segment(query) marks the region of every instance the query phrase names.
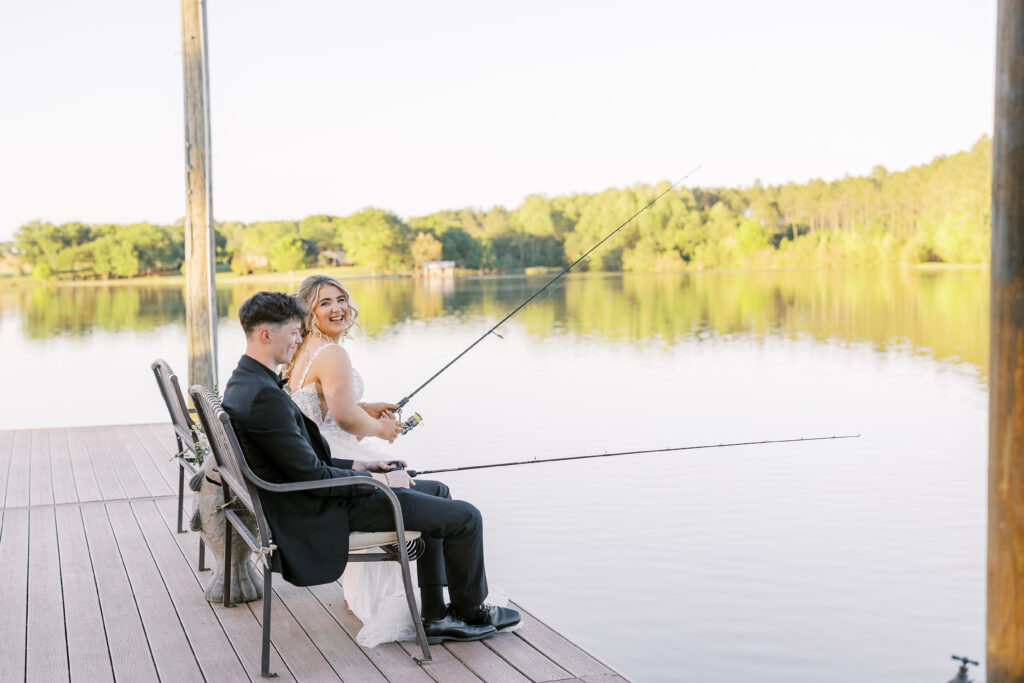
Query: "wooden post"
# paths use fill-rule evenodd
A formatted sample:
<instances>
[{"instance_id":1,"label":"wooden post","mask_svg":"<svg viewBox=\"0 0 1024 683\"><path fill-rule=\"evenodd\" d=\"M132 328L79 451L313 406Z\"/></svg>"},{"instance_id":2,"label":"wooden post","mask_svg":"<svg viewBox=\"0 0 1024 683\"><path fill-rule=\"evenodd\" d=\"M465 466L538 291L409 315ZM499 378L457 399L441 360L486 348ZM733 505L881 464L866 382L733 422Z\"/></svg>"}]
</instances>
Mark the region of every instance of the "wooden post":
<instances>
[{"instance_id":1,"label":"wooden post","mask_svg":"<svg viewBox=\"0 0 1024 683\"><path fill-rule=\"evenodd\" d=\"M188 384L202 384L212 389L216 384L216 341L215 244L213 226L210 145L208 72L205 0L181 0L182 14L185 116L186 185L185 243L186 283L186 320L188 351Z\"/></svg>"},{"instance_id":2,"label":"wooden post","mask_svg":"<svg viewBox=\"0 0 1024 683\"><path fill-rule=\"evenodd\" d=\"M1024 682L1024 0L1000 0L998 5L995 116L993 151L992 251L991 282L989 479L987 605L987 680L991 683Z\"/></svg>"}]
</instances>

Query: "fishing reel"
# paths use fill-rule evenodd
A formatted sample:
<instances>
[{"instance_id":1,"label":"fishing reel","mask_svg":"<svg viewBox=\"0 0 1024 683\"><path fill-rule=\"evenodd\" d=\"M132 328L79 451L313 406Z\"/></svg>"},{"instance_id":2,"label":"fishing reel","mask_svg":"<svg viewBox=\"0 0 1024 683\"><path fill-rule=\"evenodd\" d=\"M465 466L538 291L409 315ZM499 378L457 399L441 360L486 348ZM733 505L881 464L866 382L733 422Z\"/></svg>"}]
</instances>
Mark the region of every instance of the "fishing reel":
<instances>
[{"instance_id":1,"label":"fishing reel","mask_svg":"<svg viewBox=\"0 0 1024 683\"><path fill-rule=\"evenodd\" d=\"M422 422L422 418L419 413L414 412L409 418L402 422L401 427L401 434L403 435L407 433Z\"/></svg>"}]
</instances>

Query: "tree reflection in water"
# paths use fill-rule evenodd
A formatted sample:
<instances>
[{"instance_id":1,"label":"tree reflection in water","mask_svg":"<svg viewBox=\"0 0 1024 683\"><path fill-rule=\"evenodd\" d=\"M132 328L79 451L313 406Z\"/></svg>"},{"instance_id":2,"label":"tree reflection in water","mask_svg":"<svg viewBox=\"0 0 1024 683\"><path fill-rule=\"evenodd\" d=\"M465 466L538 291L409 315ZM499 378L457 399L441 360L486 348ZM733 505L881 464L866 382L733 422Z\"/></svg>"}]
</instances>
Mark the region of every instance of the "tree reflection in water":
<instances>
[{"instance_id":1,"label":"tree reflection in water","mask_svg":"<svg viewBox=\"0 0 1024 683\"><path fill-rule=\"evenodd\" d=\"M989 300L987 269L915 270L846 270L832 270L639 274L580 274L518 313L516 319L533 336L564 334L594 336L611 341L701 339L708 335L776 335L847 341L870 341L881 350L904 345L934 357L971 363L987 377ZM20 316L23 334L33 339L87 335L96 329L107 331L150 331L165 325L184 325L185 313L182 286L87 285L10 287L0 293L0 314ZM492 277L450 281L401 278L353 279L347 282L363 313L360 322L368 337L389 333L399 322L451 319L492 324L547 281L544 277ZM217 287L217 316L234 320L239 303L259 289L296 290L297 283L248 282Z\"/></svg>"}]
</instances>

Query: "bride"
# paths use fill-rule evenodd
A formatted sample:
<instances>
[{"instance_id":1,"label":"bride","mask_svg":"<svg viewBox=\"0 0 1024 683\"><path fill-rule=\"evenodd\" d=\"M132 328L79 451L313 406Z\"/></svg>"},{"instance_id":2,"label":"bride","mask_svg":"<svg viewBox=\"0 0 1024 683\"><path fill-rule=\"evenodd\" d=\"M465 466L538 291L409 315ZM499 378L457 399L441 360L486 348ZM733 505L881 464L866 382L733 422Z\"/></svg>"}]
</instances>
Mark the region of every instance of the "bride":
<instances>
[{"instance_id":1,"label":"bride","mask_svg":"<svg viewBox=\"0 0 1024 683\"><path fill-rule=\"evenodd\" d=\"M360 375L353 367L348 353L340 344L356 324L358 309L349 292L340 282L327 276L313 275L302 282L297 295L307 312L302 331L303 339L283 373L288 379L289 393L302 412L316 422L334 457L353 460L353 469L370 472L373 477L392 487L416 484L401 472L388 473L392 470L369 436L392 443L401 431L401 424L393 412L400 407L390 403L363 403L364 384ZM384 642L416 639L406 600L399 566L392 562L353 562L348 564L342 578L346 600L350 608L364 624L356 639L368 648Z\"/></svg>"}]
</instances>

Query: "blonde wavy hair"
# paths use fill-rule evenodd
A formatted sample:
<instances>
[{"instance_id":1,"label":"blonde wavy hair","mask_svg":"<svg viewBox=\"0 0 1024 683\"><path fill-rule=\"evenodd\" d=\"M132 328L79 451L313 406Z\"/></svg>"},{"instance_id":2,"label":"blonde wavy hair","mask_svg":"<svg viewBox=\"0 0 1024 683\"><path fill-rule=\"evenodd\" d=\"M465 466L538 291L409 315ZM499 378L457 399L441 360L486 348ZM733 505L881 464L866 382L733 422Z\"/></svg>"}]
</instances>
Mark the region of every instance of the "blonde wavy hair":
<instances>
[{"instance_id":1,"label":"blonde wavy hair","mask_svg":"<svg viewBox=\"0 0 1024 683\"><path fill-rule=\"evenodd\" d=\"M357 319L359 314L358 307L351 294L350 290L334 278L324 275L313 275L304 279L299 288L296 298L304 310L305 314L302 320L302 339L291 359L285 366L282 373L285 377L289 377L296 360L311 338L324 336L316 324L314 311L322 287L328 285L335 286L347 296L350 312L348 319L348 325L342 334L342 339L348 338L354 327L358 327Z\"/></svg>"}]
</instances>

